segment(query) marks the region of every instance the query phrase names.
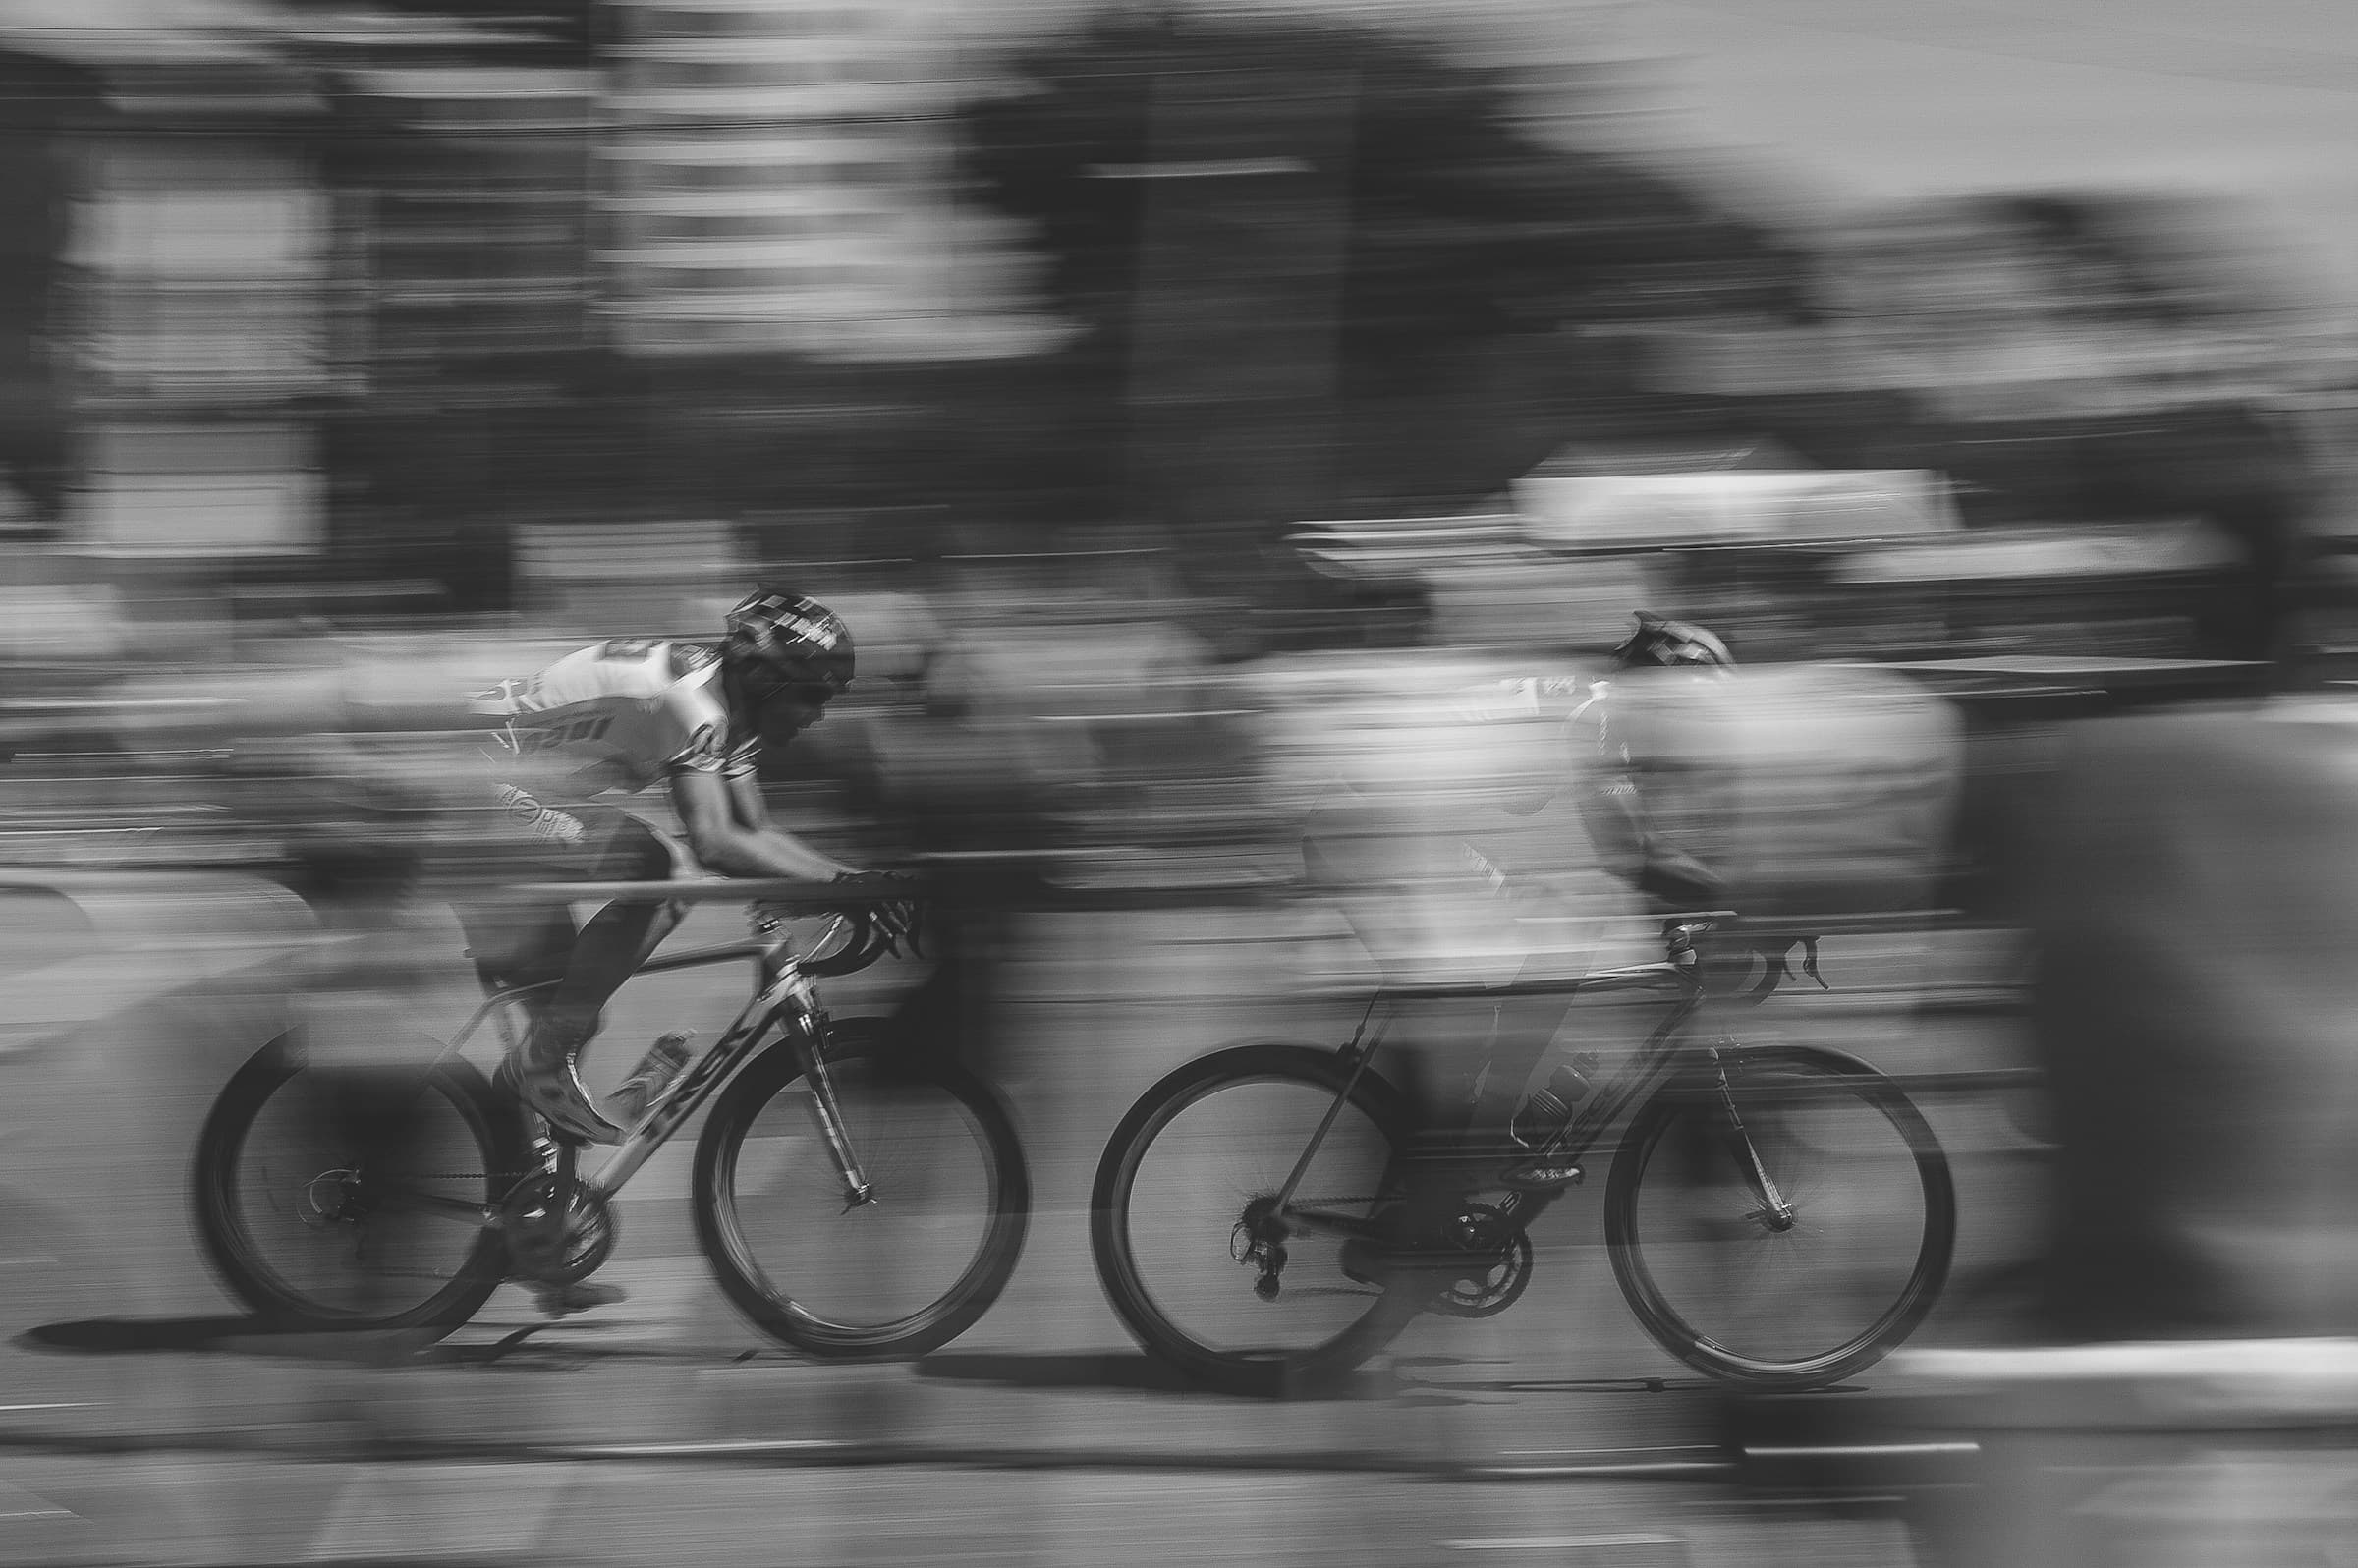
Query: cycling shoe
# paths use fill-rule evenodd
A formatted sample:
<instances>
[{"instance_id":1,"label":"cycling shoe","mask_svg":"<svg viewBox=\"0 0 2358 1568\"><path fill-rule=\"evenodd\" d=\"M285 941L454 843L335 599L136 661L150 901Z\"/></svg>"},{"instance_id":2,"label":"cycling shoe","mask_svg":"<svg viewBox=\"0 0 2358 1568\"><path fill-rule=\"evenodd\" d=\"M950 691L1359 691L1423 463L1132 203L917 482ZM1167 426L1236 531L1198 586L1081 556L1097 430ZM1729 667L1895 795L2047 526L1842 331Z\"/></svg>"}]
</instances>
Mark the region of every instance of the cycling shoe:
<instances>
[{"instance_id":1,"label":"cycling shoe","mask_svg":"<svg viewBox=\"0 0 2358 1568\"><path fill-rule=\"evenodd\" d=\"M557 1131L580 1142L604 1145L620 1144L625 1130L606 1118L593 1103L578 1074L578 1057L588 1038L553 1027L544 1019L535 1025L511 1066L508 1081L525 1103Z\"/></svg>"}]
</instances>

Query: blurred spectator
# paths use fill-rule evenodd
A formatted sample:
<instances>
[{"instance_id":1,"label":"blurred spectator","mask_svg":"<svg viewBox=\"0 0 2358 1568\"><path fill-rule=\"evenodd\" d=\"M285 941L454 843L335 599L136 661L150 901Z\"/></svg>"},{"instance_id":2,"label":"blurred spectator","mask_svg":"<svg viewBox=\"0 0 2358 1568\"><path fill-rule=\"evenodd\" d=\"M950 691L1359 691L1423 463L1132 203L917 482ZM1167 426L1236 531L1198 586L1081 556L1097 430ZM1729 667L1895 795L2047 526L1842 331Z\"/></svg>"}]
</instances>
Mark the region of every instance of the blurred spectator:
<instances>
[{"instance_id":1,"label":"blurred spectator","mask_svg":"<svg viewBox=\"0 0 2358 1568\"><path fill-rule=\"evenodd\" d=\"M2313 708L2213 711L2111 721L2085 728L2067 743L2025 857L2038 964L2037 1039L2052 1088L2061 1149L2047 1304L2039 1327L2059 1340L2342 1335L2358 1332L2358 1229L2346 1197L2358 1180L2358 1060L2348 1046L2357 1006L2348 955L2358 948L2358 732L2347 704L2335 700Z\"/></svg>"},{"instance_id":2,"label":"blurred spectator","mask_svg":"<svg viewBox=\"0 0 2358 1568\"><path fill-rule=\"evenodd\" d=\"M1920 1499L1924 1541L1957 1568L2074 1568L2083 1563L2286 1563L2327 1560L2351 1532L2351 1336L2358 1327L2358 1230L2346 1199L2358 1172L2358 1058L2348 1047L2357 1007L2347 956L2358 937L2357 709L2334 700L2094 721L2072 731L2014 844L2037 966L2033 1039L2049 1087L2056 1161L2037 1296L1998 1348L1905 1351L1893 1362L1911 1438L1971 1443L1971 1484Z\"/></svg>"}]
</instances>

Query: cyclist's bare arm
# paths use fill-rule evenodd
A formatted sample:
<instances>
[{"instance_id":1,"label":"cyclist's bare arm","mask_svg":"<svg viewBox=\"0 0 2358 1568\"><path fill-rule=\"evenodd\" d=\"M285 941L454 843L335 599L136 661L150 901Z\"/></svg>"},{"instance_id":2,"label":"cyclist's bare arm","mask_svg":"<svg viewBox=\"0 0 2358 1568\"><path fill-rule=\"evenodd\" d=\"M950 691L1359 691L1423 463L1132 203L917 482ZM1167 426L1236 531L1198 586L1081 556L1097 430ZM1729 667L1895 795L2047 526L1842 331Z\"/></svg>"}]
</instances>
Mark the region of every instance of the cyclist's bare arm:
<instances>
[{"instance_id":1,"label":"cyclist's bare arm","mask_svg":"<svg viewBox=\"0 0 2358 1568\"><path fill-rule=\"evenodd\" d=\"M858 873L858 868L832 859L776 827L769 818L757 779L683 769L670 776L670 794L697 861L710 871L732 877L785 877L821 881Z\"/></svg>"}]
</instances>

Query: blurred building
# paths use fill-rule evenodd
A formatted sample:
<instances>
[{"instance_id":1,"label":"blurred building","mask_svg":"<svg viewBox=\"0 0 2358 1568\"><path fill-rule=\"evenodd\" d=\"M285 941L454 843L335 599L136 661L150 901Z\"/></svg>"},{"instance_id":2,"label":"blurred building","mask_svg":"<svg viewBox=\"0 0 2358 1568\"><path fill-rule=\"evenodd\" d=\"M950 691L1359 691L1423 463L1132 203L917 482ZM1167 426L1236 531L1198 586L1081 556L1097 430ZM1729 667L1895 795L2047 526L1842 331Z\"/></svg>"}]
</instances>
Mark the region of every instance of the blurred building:
<instances>
[{"instance_id":1,"label":"blurred building","mask_svg":"<svg viewBox=\"0 0 2358 1568\"><path fill-rule=\"evenodd\" d=\"M834 360L949 359L1017 351L1035 331L1007 317L999 297L1007 265L989 230L956 208L950 189L949 115L961 89L958 32L925 0L617 0L611 7L611 117L599 193L607 224L608 307L620 346L646 356L785 353Z\"/></svg>"},{"instance_id":2,"label":"blurred building","mask_svg":"<svg viewBox=\"0 0 2358 1568\"><path fill-rule=\"evenodd\" d=\"M331 91L335 118L327 164L335 207L335 397L330 458L336 557L346 577L426 578L458 608L493 608L506 602L508 535L519 520L611 490L615 425L581 387L583 362L596 352L590 188L598 94L585 40L559 49L544 34L486 6L468 16L355 9L306 15L297 40Z\"/></svg>"},{"instance_id":3,"label":"blurred building","mask_svg":"<svg viewBox=\"0 0 2358 1568\"><path fill-rule=\"evenodd\" d=\"M213 646L219 580L253 559L300 557L317 548L321 512L316 396L322 385L328 218L316 152L321 104L309 80L243 26L258 19L253 7L27 5L0 16L0 49L10 53L6 157L9 245L5 340L10 527L26 542L8 558L9 618L29 625L88 623L91 607L128 600L139 652ZM119 649L112 611L81 635L43 642L60 660Z\"/></svg>"},{"instance_id":4,"label":"blurred building","mask_svg":"<svg viewBox=\"0 0 2358 1568\"><path fill-rule=\"evenodd\" d=\"M315 397L324 389L329 204L309 137L320 106L307 88L239 75L181 84L120 83L109 91L108 115L81 139L66 331L74 359L78 485L68 524L77 541L110 551L210 558L314 549L322 518Z\"/></svg>"},{"instance_id":5,"label":"blurred building","mask_svg":"<svg viewBox=\"0 0 2358 1568\"><path fill-rule=\"evenodd\" d=\"M587 200L595 84L589 70L502 63L410 63L397 60L351 72L345 108L371 145L348 164L351 176L340 191L349 295L359 308L348 341L348 364L369 391L488 398L512 388L517 371L528 363L580 352L590 345L590 209Z\"/></svg>"}]
</instances>

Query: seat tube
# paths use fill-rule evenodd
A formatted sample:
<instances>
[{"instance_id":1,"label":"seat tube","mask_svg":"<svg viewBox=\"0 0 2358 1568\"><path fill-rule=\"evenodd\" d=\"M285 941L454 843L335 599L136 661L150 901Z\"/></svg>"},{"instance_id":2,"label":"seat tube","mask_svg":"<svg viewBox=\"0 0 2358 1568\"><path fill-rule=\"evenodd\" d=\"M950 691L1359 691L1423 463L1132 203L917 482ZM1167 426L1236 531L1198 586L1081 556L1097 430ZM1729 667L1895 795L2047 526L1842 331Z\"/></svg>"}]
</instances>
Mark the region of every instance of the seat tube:
<instances>
[{"instance_id":1,"label":"seat tube","mask_svg":"<svg viewBox=\"0 0 2358 1568\"><path fill-rule=\"evenodd\" d=\"M1380 995L1372 1001L1346 1053L1351 1060L1350 1071L1301 1154L1299 1155L1275 1198L1277 1212L1285 1212L1324 1140L1338 1118L1390 1024L1389 1014L1376 1021L1376 1013L1381 1002ZM1376 1020L1374 1035L1368 1035L1370 1021Z\"/></svg>"}]
</instances>

